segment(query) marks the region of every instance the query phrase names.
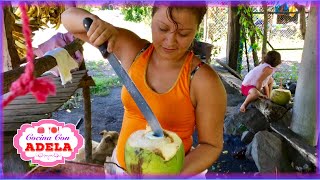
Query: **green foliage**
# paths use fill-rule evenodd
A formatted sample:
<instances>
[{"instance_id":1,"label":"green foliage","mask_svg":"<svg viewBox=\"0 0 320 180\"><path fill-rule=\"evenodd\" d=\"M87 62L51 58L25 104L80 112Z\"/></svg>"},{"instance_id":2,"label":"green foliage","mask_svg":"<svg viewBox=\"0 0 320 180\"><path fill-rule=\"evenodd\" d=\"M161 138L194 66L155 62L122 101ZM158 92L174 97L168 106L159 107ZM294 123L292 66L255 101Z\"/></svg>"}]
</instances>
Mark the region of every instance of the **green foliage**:
<instances>
[{"instance_id":1,"label":"green foliage","mask_svg":"<svg viewBox=\"0 0 320 180\"><path fill-rule=\"evenodd\" d=\"M80 103L79 103L83 98L82 93L82 89L78 89L70 99L62 105L59 109L62 110L68 110L76 108L79 108L80 107Z\"/></svg>"},{"instance_id":2,"label":"green foliage","mask_svg":"<svg viewBox=\"0 0 320 180\"><path fill-rule=\"evenodd\" d=\"M97 61L90 61L86 62L86 65L87 69L94 71L99 71L103 70L101 68L105 66L106 66L106 61L104 60L99 60Z\"/></svg>"},{"instance_id":3,"label":"green foliage","mask_svg":"<svg viewBox=\"0 0 320 180\"><path fill-rule=\"evenodd\" d=\"M248 129L244 124L240 124L240 126L238 128L239 132L244 133L242 132L248 131Z\"/></svg>"},{"instance_id":4,"label":"green foliage","mask_svg":"<svg viewBox=\"0 0 320 180\"><path fill-rule=\"evenodd\" d=\"M93 12L95 10L113 10L117 8L115 8L110 4L105 4L107 5L82 5L78 6L78 7L90 12Z\"/></svg>"},{"instance_id":5,"label":"green foliage","mask_svg":"<svg viewBox=\"0 0 320 180\"><path fill-rule=\"evenodd\" d=\"M96 86L90 88L92 94L100 96L105 96L109 95L110 91L110 90L112 87L116 87L121 85L120 81L118 77L111 77L100 76L96 77L93 77L93 78L95 82Z\"/></svg>"},{"instance_id":6,"label":"green foliage","mask_svg":"<svg viewBox=\"0 0 320 180\"><path fill-rule=\"evenodd\" d=\"M204 30L203 26L200 25L199 29L196 34L195 37L195 38L197 41L201 41L203 38Z\"/></svg>"},{"instance_id":7,"label":"green foliage","mask_svg":"<svg viewBox=\"0 0 320 180\"><path fill-rule=\"evenodd\" d=\"M91 73L94 81L95 81L96 86L92 87L91 88L91 94L101 96L106 96L110 93L110 89L113 87L122 85L120 84L119 78L114 76L110 77L106 72L107 69L111 67L107 65L109 64L104 60L99 60L97 61L90 61L86 62L86 66L88 70L90 70Z\"/></svg>"},{"instance_id":8,"label":"green foliage","mask_svg":"<svg viewBox=\"0 0 320 180\"><path fill-rule=\"evenodd\" d=\"M254 23L252 17L253 10L252 7L240 6L239 5L237 14L241 16L240 17L239 22L242 27L241 30L241 39L240 39L243 43L243 41L248 39L252 36L255 36L257 41L256 43L251 45L251 48L257 51L258 50L261 48L258 43L257 43L259 39L262 39L262 35L263 36L261 31Z\"/></svg>"},{"instance_id":9,"label":"green foliage","mask_svg":"<svg viewBox=\"0 0 320 180\"><path fill-rule=\"evenodd\" d=\"M297 82L298 78L298 69L297 65L295 65L291 66L291 68L290 72L291 72L289 76L289 79L294 82Z\"/></svg>"},{"instance_id":10,"label":"green foliage","mask_svg":"<svg viewBox=\"0 0 320 180\"><path fill-rule=\"evenodd\" d=\"M273 76L274 79L278 86L279 84L280 86L280 79L282 79L283 85L287 82L289 81L292 82L297 82L298 80L298 68L297 64L295 64L289 67L291 68L289 69L276 72Z\"/></svg>"},{"instance_id":11,"label":"green foliage","mask_svg":"<svg viewBox=\"0 0 320 180\"><path fill-rule=\"evenodd\" d=\"M94 7L92 6L79 6L79 8L81 8L89 12L92 12Z\"/></svg>"},{"instance_id":12,"label":"green foliage","mask_svg":"<svg viewBox=\"0 0 320 180\"><path fill-rule=\"evenodd\" d=\"M90 89L91 95L106 96L110 93L110 89L113 87L120 86L121 84L118 77L113 76L113 77L108 76L105 69L110 68L105 60L98 60L96 61L90 61L86 62L86 67L90 72L90 74L95 82L96 86L90 87ZM81 103L80 103L83 99L82 89L78 89L72 97L65 103L60 107L60 110L69 110L80 107Z\"/></svg>"},{"instance_id":13,"label":"green foliage","mask_svg":"<svg viewBox=\"0 0 320 180\"><path fill-rule=\"evenodd\" d=\"M147 6L129 6L121 9L121 13L124 15L124 19L127 21L137 22L141 22L145 20L147 18L151 19L151 16L152 8Z\"/></svg>"},{"instance_id":14,"label":"green foliage","mask_svg":"<svg viewBox=\"0 0 320 180\"><path fill-rule=\"evenodd\" d=\"M37 165L36 164L32 164L30 160L29 162L29 168L30 170L36 167Z\"/></svg>"}]
</instances>

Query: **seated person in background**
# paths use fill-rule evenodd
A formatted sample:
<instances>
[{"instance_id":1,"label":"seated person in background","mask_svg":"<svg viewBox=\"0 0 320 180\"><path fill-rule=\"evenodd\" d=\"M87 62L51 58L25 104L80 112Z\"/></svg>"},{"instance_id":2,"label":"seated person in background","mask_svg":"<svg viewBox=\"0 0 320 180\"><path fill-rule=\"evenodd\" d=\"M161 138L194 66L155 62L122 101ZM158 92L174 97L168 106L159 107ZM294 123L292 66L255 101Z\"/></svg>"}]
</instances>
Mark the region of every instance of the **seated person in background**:
<instances>
[{"instance_id":1,"label":"seated person in background","mask_svg":"<svg viewBox=\"0 0 320 180\"><path fill-rule=\"evenodd\" d=\"M254 101L260 97L266 98L270 98L270 96L272 89L273 80L272 75L273 75L275 71L277 66L281 64L281 55L276 51L269 51L266 55L263 60L260 64L249 72L245 77L242 83L241 90L243 95L247 96L243 104L241 105L240 110L241 112L245 112L247 107L250 102ZM263 88L265 94L261 93Z\"/></svg>"}]
</instances>

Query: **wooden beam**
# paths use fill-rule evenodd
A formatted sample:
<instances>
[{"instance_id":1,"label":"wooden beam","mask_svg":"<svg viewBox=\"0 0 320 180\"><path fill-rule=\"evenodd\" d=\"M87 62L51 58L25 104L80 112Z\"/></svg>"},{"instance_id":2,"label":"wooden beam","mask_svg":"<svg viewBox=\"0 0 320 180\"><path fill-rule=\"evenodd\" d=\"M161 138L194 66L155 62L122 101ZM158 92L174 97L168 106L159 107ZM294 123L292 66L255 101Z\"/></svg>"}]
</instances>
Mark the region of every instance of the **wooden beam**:
<instances>
[{"instance_id":1,"label":"wooden beam","mask_svg":"<svg viewBox=\"0 0 320 180\"><path fill-rule=\"evenodd\" d=\"M217 62L222 66L227 69L230 73L236 77L241 80L243 80L240 74L238 74L238 72L234 70L226 64L221 61L222 60L216 59L215 58L216 62Z\"/></svg>"},{"instance_id":2,"label":"wooden beam","mask_svg":"<svg viewBox=\"0 0 320 180\"><path fill-rule=\"evenodd\" d=\"M312 163L317 167L318 167L317 158L316 148L312 146L311 146L301 137L288 128L277 122L274 122L270 124L271 129L283 137L286 141L290 143L290 145L298 151L305 159L310 161Z\"/></svg>"},{"instance_id":3,"label":"wooden beam","mask_svg":"<svg viewBox=\"0 0 320 180\"><path fill-rule=\"evenodd\" d=\"M34 73L35 77L39 77L40 76L45 72L56 66L57 64L56 59L51 56L45 56L35 60L34 65L35 63ZM8 92L10 87L12 83L20 77L20 75L24 73L25 67L24 65L23 67L19 67L10 71L4 72L3 75L4 79L3 84L3 94ZM77 39L72 42L64 47L68 52L71 56L72 55L77 51L81 49L84 42L79 39Z\"/></svg>"}]
</instances>

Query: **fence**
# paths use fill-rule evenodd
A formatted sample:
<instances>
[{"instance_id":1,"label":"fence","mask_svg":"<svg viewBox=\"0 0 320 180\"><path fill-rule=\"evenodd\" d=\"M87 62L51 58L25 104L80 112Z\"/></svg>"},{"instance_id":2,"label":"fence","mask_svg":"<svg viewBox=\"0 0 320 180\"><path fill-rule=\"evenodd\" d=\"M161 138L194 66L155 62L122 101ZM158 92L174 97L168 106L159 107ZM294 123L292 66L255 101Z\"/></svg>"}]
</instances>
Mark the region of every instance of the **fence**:
<instances>
[{"instance_id":1,"label":"fence","mask_svg":"<svg viewBox=\"0 0 320 180\"><path fill-rule=\"evenodd\" d=\"M285 81L297 81L299 64L301 60L304 41L300 29L300 16L297 10L290 7L293 12L285 11L280 12L276 7L268 7L268 39L269 44L266 49L270 50L275 49L281 54L283 62L278 69L274 76L274 77L278 85L281 77ZM225 59L226 55L228 24L228 7L209 7L208 12L205 18L204 29L204 41L213 44L212 58ZM264 19L263 8L257 6L253 8L253 21L258 28L263 32L264 24ZM244 48L242 59L242 69L241 73L244 77L247 73L247 58ZM252 54L252 49L247 41L249 68L250 69L254 68ZM261 60L261 47L258 51L259 60ZM262 38L259 41L259 46L262 47ZM306 21L307 23L308 12L306 12Z\"/></svg>"}]
</instances>

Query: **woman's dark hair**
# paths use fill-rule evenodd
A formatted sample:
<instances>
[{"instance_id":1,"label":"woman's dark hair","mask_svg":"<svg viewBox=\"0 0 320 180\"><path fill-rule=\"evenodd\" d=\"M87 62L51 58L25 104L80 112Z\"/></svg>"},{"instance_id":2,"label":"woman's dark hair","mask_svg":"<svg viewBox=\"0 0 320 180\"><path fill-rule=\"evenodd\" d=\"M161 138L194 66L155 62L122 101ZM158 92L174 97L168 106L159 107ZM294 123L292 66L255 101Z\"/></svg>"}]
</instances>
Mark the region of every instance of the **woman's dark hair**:
<instances>
[{"instance_id":1,"label":"woman's dark hair","mask_svg":"<svg viewBox=\"0 0 320 180\"><path fill-rule=\"evenodd\" d=\"M155 3L152 10L152 18L159 8L159 6L163 5L168 6L167 13L167 17L171 20L172 20L174 24L178 27L178 25L172 15L172 11L175 9L179 10L180 9L187 9L191 10L194 15L196 15L198 28L201 22L202 22L203 18L206 13L207 9L207 5L206 7L205 3L197 2L193 5L187 2L185 4L181 2L179 3L174 4L172 3L165 3L167 4L159 3Z\"/></svg>"},{"instance_id":2,"label":"woman's dark hair","mask_svg":"<svg viewBox=\"0 0 320 180\"><path fill-rule=\"evenodd\" d=\"M273 67L275 67L279 65L280 63L281 65L281 57L280 53L279 53L276 51L269 51L265 56L263 60L263 63L267 63L269 64Z\"/></svg>"}]
</instances>

